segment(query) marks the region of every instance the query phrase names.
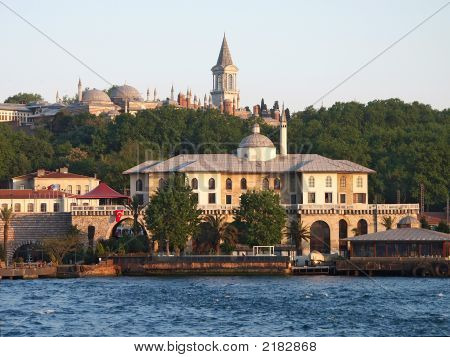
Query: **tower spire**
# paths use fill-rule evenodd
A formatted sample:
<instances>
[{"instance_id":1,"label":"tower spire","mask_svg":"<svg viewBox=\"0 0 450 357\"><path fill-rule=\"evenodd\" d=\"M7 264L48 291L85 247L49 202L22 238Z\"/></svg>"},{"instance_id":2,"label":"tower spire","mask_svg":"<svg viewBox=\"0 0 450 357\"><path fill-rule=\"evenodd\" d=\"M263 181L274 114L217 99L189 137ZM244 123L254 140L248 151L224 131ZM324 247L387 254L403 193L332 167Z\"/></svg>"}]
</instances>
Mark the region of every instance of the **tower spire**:
<instances>
[{"instance_id":1,"label":"tower spire","mask_svg":"<svg viewBox=\"0 0 450 357\"><path fill-rule=\"evenodd\" d=\"M78 88L78 102L81 102L82 100L82 85L81 80L79 77Z\"/></svg>"},{"instance_id":2,"label":"tower spire","mask_svg":"<svg viewBox=\"0 0 450 357\"><path fill-rule=\"evenodd\" d=\"M172 83L171 90L171 97L170 97L173 102L174 99L174 88Z\"/></svg>"},{"instance_id":3,"label":"tower spire","mask_svg":"<svg viewBox=\"0 0 450 357\"><path fill-rule=\"evenodd\" d=\"M280 155L283 156L287 155L287 122L285 110L284 106L284 102L283 101L282 110L282 111L280 119Z\"/></svg>"},{"instance_id":4,"label":"tower spire","mask_svg":"<svg viewBox=\"0 0 450 357\"><path fill-rule=\"evenodd\" d=\"M225 66L229 65L233 65L233 63L230 51L228 45L225 33L224 34L223 39L221 47L216 65L225 67Z\"/></svg>"}]
</instances>

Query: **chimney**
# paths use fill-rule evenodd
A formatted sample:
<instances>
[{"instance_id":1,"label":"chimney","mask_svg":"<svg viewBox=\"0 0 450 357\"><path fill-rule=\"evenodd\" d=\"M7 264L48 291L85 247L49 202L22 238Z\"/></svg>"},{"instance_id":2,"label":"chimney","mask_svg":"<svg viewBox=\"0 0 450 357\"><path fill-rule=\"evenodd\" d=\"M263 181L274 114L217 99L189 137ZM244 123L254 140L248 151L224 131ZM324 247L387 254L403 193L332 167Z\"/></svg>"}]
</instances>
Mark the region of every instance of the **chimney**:
<instances>
[{"instance_id":1,"label":"chimney","mask_svg":"<svg viewBox=\"0 0 450 357\"><path fill-rule=\"evenodd\" d=\"M37 177L41 177L45 175L46 170L44 169L38 169L37 172Z\"/></svg>"},{"instance_id":2,"label":"chimney","mask_svg":"<svg viewBox=\"0 0 450 357\"><path fill-rule=\"evenodd\" d=\"M59 169L59 172L62 173L68 173L69 172L67 167L63 167Z\"/></svg>"}]
</instances>

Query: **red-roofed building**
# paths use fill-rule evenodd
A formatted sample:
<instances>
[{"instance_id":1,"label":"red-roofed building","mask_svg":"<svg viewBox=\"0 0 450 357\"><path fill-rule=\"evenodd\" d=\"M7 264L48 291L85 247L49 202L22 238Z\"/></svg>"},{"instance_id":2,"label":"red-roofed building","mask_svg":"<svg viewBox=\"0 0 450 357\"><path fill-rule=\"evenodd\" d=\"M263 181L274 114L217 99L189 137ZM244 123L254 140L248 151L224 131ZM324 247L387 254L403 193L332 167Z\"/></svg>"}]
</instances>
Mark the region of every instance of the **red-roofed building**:
<instances>
[{"instance_id":1,"label":"red-roofed building","mask_svg":"<svg viewBox=\"0 0 450 357\"><path fill-rule=\"evenodd\" d=\"M79 195L84 194L92 190L98 186L101 181L95 177L91 177L72 173L69 172L67 168L62 168L56 171L51 171L40 169L35 172L15 177L11 179L10 188L17 190L31 189L34 190L56 190L65 192L71 194L75 194Z\"/></svg>"},{"instance_id":2,"label":"red-roofed building","mask_svg":"<svg viewBox=\"0 0 450 357\"><path fill-rule=\"evenodd\" d=\"M82 195L76 196L80 200L99 200L100 205L105 204L113 204L118 203L118 200L122 202L129 199L129 197L118 192L113 189L103 182L101 182L98 186L91 191Z\"/></svg>"}]
</instances>

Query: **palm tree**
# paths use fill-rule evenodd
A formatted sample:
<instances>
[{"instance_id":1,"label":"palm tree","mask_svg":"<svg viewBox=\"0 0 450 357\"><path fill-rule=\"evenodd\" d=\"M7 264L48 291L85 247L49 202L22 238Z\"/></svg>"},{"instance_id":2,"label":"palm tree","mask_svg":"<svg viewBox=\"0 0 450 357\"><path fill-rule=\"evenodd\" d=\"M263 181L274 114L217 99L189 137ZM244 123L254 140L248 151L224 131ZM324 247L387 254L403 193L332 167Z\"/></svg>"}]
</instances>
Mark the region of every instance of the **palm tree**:
<instances>
[{"instance_id":1,"label":"palm tree","mask_svg":"<svg viewBox=\"0 0 450 357\"><path fill-rule=\"evenodd\" d=\"M140 224L138 220L139 218L140 212L144 209L145 205L141 204L139 199L136 195L134 196L133 196L130 202L125 205L131 212L133 216L133 232L134 236L138 235L140 231Z\"/></svg>"},{"instance_id":2,"label":"palm tree","mask_svg":"<svg viewBox=\"0 0 450 357\"><path fill-rule=\"evenodd\" d=\"M216 255L220 255L220 247L221 243L228 243L233 244L236 242L237 232L236 228L226 221L226 216L219 214L209 215L205 216L205 221L209 227L209 229L211 236L211 242L215 249Z\"/></svg>"},{"instance_id":3,"label":"palm tree","mask_svg":"<svg viewBox=\"0 0 450 357\"><path fill-rule=\"evenodd\" d=\"M292 241L295 243L296 247L297 255L301 255L301 249L302 241L309 241L311 237L310 232L310 227L305 225L302 221L298 222L298 220L295 220L291 222L289 229L289 233Z\"/></svg>"},{"instance_id":4,"label":"palm tree","mask_svg":"<svg viewBox=\"0 0 450 357\"><path fill-rule=\"evenodd\" d=\"M382 219L381 225L382 225L387 229L385 230L389 230L393 228L395 222L395 218L394 218L391 216L384 216Z\"/></svg>"},{"instance_id":5,"label":"palm tree","mask_svg":"<svg viewBox=\"0 0 450 357\"><path fill-rule=\"evenodd\" d=\"M7 255L7 245L9 237L9 227L13 218L14 218L13 209L12 207L8 208L9 207L3 207L0 211L0 219L4 221L4 225L3 230L4 228L4 242L3 247L4 259L6 266L8 266Z\"/></svg>"}]
</instances>

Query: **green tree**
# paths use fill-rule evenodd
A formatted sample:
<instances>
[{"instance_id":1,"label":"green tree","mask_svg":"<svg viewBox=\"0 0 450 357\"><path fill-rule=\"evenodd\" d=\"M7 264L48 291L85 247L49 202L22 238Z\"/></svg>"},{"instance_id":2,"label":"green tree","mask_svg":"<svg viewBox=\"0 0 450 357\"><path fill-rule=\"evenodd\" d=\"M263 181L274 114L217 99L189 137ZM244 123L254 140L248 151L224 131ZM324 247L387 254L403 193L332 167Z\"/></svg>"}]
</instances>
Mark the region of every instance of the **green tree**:
<instances>
[{"instance_id":1,"label":"green tree","mask_svg":"<svg viewBox=\"0 0 450 357\"><path fill-rule=\"evenodd\" d=\"M261 245L271 245L280 244L282 237L282 232L285 225L286 217L285 211L280 205L280 199L278 195L271 191L252 191L241 195L240 206L235 215L235 221L244 223L247 227L247 243L252 246Z\"/></svg>"},{"instance_id":2,"label":"green tree","mask_svg":"<svg viewBox=\"0 0 450 357\"><path fill-rule=\"evenodd\" d=\"M430 225L424 216L423 215L420 219L421 228L426 229L431 229L431 226Z\"/></svg>"},{"instance_id":3,"label":"green tree","mask_svg":"<svg viewBox=\"0 0 450 357\"><path fill-rule=\"evenodd\" d=\"M145 217L148 228L159 242L161 247L165 245L166 254L170 256L170 249L171 245L177 252L184 250L188 238L194 235L200 222L200 217L201 211L197 209L197 203L191 189L187 184L184 175L176 174L169 176L162 188L158 188L157 192L151 199L146 209L146 213Z\"/></svg>"},{"instance_id":4,"label":"green tree","mask_svg":"<svg viewBox=\"0 0 450 357\"><path fill-rule=\"evenodd\" d=\"M311 237L310 232L310 227L306 225L301 220L299 223L298 219L296 219L290 223L289 232L291 240L295 244L297 253L297 255L301 255L301 251L302 243L303 241L307 242L309 241Z\"/></svg>"},{"instance_id":5,"label":"green tree","mask_svg":"<svg viewBox=\"0 0 450 357\"><path fill-rule=\"evenodd\" d=\"M450 228L448 224L444 221L440 221L437 227L436 226L436 231L444 233L450 233Z\"/></svg>"},{"instance_id":6,"label":"green tree","mask_svg":"<svg viewBox=\"0 0 450 357\"><path fill-rule=\"evenodd\" d=\"M35 93L24 93L21 92L9 97L5 100L5 103L26 104L32 102L38 101L42 101L43 97L39 94Z\"/></svg>"},{"instance_id":7,"label":"green tree","mask_svg":"<svg viewBox=\"0 0 450 357\"><path fill-rule=\"evenodd\" d=\"M51 256L53 261L57 264L62 264L64 259L68 254L77 252L83 244L83 239L80 232L77 228L72 226L69 230L65 236L59 237L48 238L43 241L43 246L45 251Z\"/></svg>"},{"instance_id":8,"label":"green tree","mask_svg":"<svg viewBox=\"0 0 450 357\"><path fill-rule=\"evenodd\" d=\"M208 227L206 231L208 235L209 240L214 248L216 255L221 255L221 244L232 246L236 243L237 234L237 229L231 224L226 221L226 216L219 214L213 215L207 215L205 218L205 222Z\"/></svg>"},{"instance_id":9,"label":"green tree","mask_svg":"<svg viewBox=\"0 0 450 357\"><path fill-rule=\"evenodd\" d=\"M8 248L7 244L9 239L9 229L12 221L14 217L13 208L3 207L0 211L0 218L3 222L4 223L3 228L4 237L3 242L3 256L6 266L8 266L8 261L7 256L8 252Z\"/></svg>"},{"instance_id":10,"label":"green tree","mask_svg":"<svg viewBox=\"0 0 450 357\"><path fill-rule=\"evenodd\" d=\"M395 217L389 216L385 216L381 218L383 219L382 220L381 225L383 225L387 231L393 228L394 226L395 221Z\"/></svg>"}]
</instances>

